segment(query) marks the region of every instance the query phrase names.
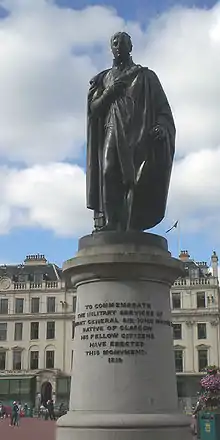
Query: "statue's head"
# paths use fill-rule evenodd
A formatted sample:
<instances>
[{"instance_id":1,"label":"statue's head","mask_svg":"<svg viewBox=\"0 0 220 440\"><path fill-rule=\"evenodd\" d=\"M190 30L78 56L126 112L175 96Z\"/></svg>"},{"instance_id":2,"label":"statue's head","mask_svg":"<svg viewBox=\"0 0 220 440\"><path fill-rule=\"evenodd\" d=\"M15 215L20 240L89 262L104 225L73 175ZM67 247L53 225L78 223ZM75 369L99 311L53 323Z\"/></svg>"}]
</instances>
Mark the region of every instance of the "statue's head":
<instances>
[{"instance_id":1,"label":"statue's head","mask_svg":"<svg viewBox=\"0 0 220 440\"><path fill-rule=\"evenodd\" d=\"M129 57L132 50L132 44L131 37L125 32L116 32L111 38L111 49L115 60L122 61L126 60Z\"/></svg>"}]
</instances>

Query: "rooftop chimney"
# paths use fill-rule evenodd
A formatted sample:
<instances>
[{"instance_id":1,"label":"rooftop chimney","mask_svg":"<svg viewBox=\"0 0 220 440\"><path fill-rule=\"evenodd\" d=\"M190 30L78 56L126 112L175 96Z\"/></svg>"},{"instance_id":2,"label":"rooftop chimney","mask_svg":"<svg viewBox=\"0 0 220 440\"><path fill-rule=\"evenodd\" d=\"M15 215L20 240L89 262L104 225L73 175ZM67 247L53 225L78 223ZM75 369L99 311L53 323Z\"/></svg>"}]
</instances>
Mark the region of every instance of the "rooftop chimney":
<instances>
[{"instance_id":1,"label":"rooftop chimney","mask_svg":"<svg viewBox=\"0 0 220 440\"><path fill-rule=\"evenodd\" d=\"M32 255L27 255L24 261L24 264L27 265L43 265L47 264L47 259L46 261L45 255L39 254L34 254Z\"/></svg>"},{"instance_id":2,"label":"rooftop chimney","mask_svg":"<svg viewBox=\"0 0 220 440\"><path fill-rule=\"evenodd\" d=\"M218 278L218 257L215 251L213 251L213 253L211 257L211 263L213 275L213 277Z\"/></svg>"},{"instance_id":3,"label":"rooftop chimney","mask_svg":"<svg viewBox=\"0 0 220 440\"><path fill-rule=\"evenodd\" d=\"M179 259L184 262L188 261L190 258L190 256L187 250L181 250L180 254L179 255Z\"/></svg>"}]
</instances>

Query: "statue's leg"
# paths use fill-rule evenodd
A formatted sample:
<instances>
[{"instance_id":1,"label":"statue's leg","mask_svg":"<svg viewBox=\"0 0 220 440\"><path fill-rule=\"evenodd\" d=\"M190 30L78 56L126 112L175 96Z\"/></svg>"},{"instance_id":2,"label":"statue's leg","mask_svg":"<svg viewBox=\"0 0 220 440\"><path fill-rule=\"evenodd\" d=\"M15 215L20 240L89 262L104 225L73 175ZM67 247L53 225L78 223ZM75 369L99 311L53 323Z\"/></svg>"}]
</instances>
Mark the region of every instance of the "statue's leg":
<instances>
[{"instance_id":1,"label":"statue's leg","mask_svg":"<svg viewBox=\"0 0 220 440\"><path fill-rule=\"evenodd\" d=\"M123 186L120 166L119 163L115 139L114 127L108 127L105 140L103 154L103 200L104 210L106 221L106 226L103 228L110 230L115 230L119 229L120 225L121 213L121 209L123 201Z\"/></svg>"}]
</instances>

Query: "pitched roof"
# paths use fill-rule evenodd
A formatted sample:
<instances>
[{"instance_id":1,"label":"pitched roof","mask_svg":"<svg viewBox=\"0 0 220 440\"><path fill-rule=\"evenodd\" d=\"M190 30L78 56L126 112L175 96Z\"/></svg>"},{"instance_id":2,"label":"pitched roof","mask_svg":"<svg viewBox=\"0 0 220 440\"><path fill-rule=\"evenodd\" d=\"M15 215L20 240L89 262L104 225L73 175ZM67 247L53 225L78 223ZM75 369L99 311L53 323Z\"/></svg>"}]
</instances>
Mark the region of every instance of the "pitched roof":
<instances>
[{"instance_id":1,"label":"pitched roof","mask_svg":"<svg viewBox=\"0 0 220 440\"><path fill-rule=\"evenodd\" d=\"M47 262L44 256L39 255L31 256L26 258L23 264L5 265L0 265L0 277L9 277L12 281L17 282L36 281L37 277L40 280L57 281L61 279L62 275L62 271L57 265Z\"/></svg>"}]
</instances>

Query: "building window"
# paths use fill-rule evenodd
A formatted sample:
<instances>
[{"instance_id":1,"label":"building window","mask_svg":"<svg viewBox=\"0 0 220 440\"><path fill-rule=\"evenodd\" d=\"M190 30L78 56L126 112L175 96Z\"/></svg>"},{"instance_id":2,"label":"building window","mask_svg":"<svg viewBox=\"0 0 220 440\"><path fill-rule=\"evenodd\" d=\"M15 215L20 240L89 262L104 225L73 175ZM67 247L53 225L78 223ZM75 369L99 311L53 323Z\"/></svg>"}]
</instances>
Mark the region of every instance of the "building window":
<instances>
[{"instance_id":1,"label":"building window","mask_svg":"<svg viewBox=\"0 0 220 440\"><path fill-rule=\"evenodd\" d=\"M72 325L72 339L74 339L75 331L75 323L73 320Z\"/></svg>"},{"instance_id":2,"label":"building window","mask_svg":"<svg viewBox=\"0 0 220 440\"><path fill-rule=\"evenodd\" d=\"M6 341L7 339L7 323L0 323L0 341Z\"/></svg>"},{"instance_id":3,"label":"building window","mask_svg":"<svg viewBox=\"0 0 220 440\"><path fill-rule=\"evenodd\" d=\"M46 338L49 339L54 339L55 337L55 323L54 321L50 321L48 322L47 323L47 331Z\"/></svg>"},{"instance_id":4,"label":"building window","mask_svg":"<svg viewBox=\"0 0 220 440\"><path fill-rule=\"evenodd\" d=\"M174 351L175 355L175 366L176 372L183 372L183 350L176 350Z\"/></svg>"},{"instance_id":5,"label":"building window","mask_svg":"<svg viewBox=\"0 0 220 440\"><path fill-rule=\"evenodd\" d=\"M198 367L199 371L201 371L205 370L208 365L208 350L206 349L201 349L199 350L198 351Z\"/></svg>"},{"instance_id":6,"label":"building window","mask_svg":"<svg viewBox=\"0 0 220 440\"><path fill-rule=\"evenodd\" d=\"M37 339L35 340L39 339L39 322L31 322L31 326L30 339L32 340Z\"/></svg>"},{"instance_id":7,"label":"building window","mask_svg":"<svg viewBox=\"0 0 220 440\"><path fill-rule=\"evenodd\" d=\"M182 339L182 325L180 324L174 324L172 325L173 327L173 338L176 339Z\"/></svg>"},{"instance_id":8,"label":"building window","mask_svg":"<svg viewBox=\"0 0 220 440\"><path fill-rule=\"evenodd\" d=\"M71 378L69 377L58 377L56 381L56 390L57 400L61 401L65 400L65 396L69 395Z\"/></svg>"},{"instance_id":9,"label":"building window","mask_svg":"<svg viewBox=\"0 0 220 440\"><path fill-rule=\"evenodd\" d=\"M73 296L73 305L72 310L74 314L76 311L76 303L77 297L75 296Z\"/></svg>"},{"instance_id":10,"label":"building window","mask_svg":"<svg viewBox=\"0 0 220 440\"><path fill-rule=\"evenodd\" d=\"M13 353L13 370L20 370L22 369L21 362L22 353L21 350L14 350Z\"/></svg>"},{"instance_id":11,"label":"building window","mask_svg":"<svg viewBox=\"0 0 220 440\"><path fill-rule=\"evenodd\" d=\"M72 349L71 354L71 369L72 371L73 364L73 360L74 352Z\"/></svg>"},{"instance_id":12,"label":"building window","mask_svg":"<svg viewBox=\"0 0 220 440\"><path fill-rule=\"evenodd\" d=\"M23 313L24 305L24 299L22 298L15 298L15 313L17 314L21 313L21 314Z\"/></svg>"},{"instance_id":13,"label":"building window","mask_svg":"<svg viewBox=\"0 0 220 440\"><path fill-rule=\"evenodd\" d=\"M55 297L47 297L47 313L55 313Z\"/></svg>"},{"instance_id":14,"label":"building window","mask_svg":"<svg viewBox=\"0 0 220 440\"><path fill-rule=\"evenodd\" d=\"M207 332L206 323L198 323L197 326L197 333L198 339L206 339L207 337Z\"/></svg>"},{"instance_id":15,"label":"building window","mask_svg":"<svg viewBox=\"0 0 220 440\"><path fill-rule=\"evenodd\" d=\"M181 297L180 293L172 293L172 308L175 309L180 309L181 307Z\"/></svg>"},{"instance_id":16,"label":"building window","mask_svg":"<svg viewBox=\"0 0 220 440\"><path fill-rule=\"evenodd\" d=\"M39 285L40 284L42 283L43 279L43 274L41 273L35 273L34 276L34 283Z\"/></svg>"},{"instance_id":17,"label":"building window","mask_svg":"<svg viewBox=\"0 0 220 440\"><path fill-rule=\"evenodd\" d=\"M5 370L6 364L6 351L0 351L0 370Z\"/></svg>"},{"instance_id":18,"label":"building window","mask_svg":"<svg viewBox=\"0 0 220 440\"><path fill-rule=\"evenodd\" d=\"M17 277L18 282L21 283L25 283L27 279L27 276L24 274L19 274Z\"/></svg>"},{"instance_id":19,"label":"building window","mask_svg":"<svg viewBox=\"0 0 220 440\"><path fill-rule=\"evenodd\" d=\"M33 370L38 369L39 356L39 352L37 351L31 351L30 354L30 369Z\"/></svg>"},{"instance_id":20,"label":"building window","mask_svg":"<svg viewBox=\"0 0 220 440\"><path fill-rule=\"evenodd\" d=\"M31 299L31 313L39 313L39 309L40 299L36 297L32 298Z\"/></svg>"},{"instance_id":21,"label":"building window","mask_svg":"<svg viewBox=\"0 0 220 440\"><path fill-rule=\"evenodd\" d=\"M212 294L211 296L207 296L207 301L209 305L212 304L216 303L215 302L215 298Z\"/></svg>"},{"instance_id":22,"label":"building window","mask_svg":"<svg viewBox=\"0 0 220 440\"><path fill-rule=\"evenodd\" d=\"M0 314L8 314L8 299L7 299L3 298L5 299L0 299Z\"/></svg>"},{"instance_id":23,"label":"building window","mask_svg":"<svg viewBox=\"0 0 220 440\"><path fill-rule=\"evenodd\" d=\"M197 308L204 308L206 307L205 300L205 292L197 292Z\"/></svg>"},{"instance_id":24,"label":"building window","mask_svg":"<svg viewBox=\"0 0 220 440\"><path fill-rule=\"evenodd\" d=\"M21 322L17 323L15 323L14 332L14 340L17 341L21 341L22 339L23 327L23 323Z\"/></svg>"},{"instance_id":25,"label":"building window","mask_svg":"<svg viewBox=\"0 0 220 440\"><path fill-rule=\"evenodd\" d=\"M46 368L48 369L52 368L53 370L54 366L54 351L46 351Z\"/></svg>"},{"instance_id":26,"label":"building window","mask_svg":"<svg viewBox=\"0 0 220 440\"><path fill-rule=\"evenodd\" d=\"M189 274L190 274L190 278L195 278L193 279L198 278L199 278L199 270L197 269L190 269Z\"/></svg>"}]
</instances>

